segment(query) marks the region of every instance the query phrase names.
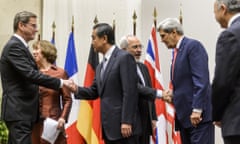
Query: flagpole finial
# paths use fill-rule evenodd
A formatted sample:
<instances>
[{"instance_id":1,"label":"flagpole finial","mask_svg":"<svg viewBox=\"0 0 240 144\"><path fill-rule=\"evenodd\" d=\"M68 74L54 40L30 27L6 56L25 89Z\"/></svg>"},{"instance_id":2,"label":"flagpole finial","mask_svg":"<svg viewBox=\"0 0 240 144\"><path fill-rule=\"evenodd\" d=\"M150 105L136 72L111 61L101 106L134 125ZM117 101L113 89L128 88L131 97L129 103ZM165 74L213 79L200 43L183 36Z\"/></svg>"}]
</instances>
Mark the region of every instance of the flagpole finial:
<instances>
[{"instance_id":1,"label":"flagpole finial","mask_svg":"<svg viewBox=\"0 0 240 144\"><path fill-rule=\"evenodd\" d=\"M97 24L98 22L98 20L97 15L96 15L93 22L95 23L93 24Z\"/></svg>"},{"instance_id":2,"label":"flagpole finial","mask_svg":"<svg viewBox=\"0 0 240 144\"><path fill-rule=\"evenodd\" d=\"M114 17L113 22L113 28L115 28L115 13L113 13Z\"/></svg>"},{"instance_id":3,"label":"flagpole finial","mask_svg":"<svg viewBox=\"0 0 240 144\"><path fill-rule=\"evenodd\" d=\"M38 35L37 40L40 41L41 39L41 26L38 31Z\"/></svg>"},{"instance_id":4,"label":"flagpole finial","mask_svg":"<svg viewBox=\"0 0 240 144\"><path fill-rule=\"evenodd\" d=\"M136 35L136 21L137 17L135 9L132 17L133 19L133 35Z\"/></svg>"},{"instance_id":5,"label":"flagpole finial","mask_svg":"<svg viewBox=\"0 0 240 144\"><path fill-rule=\"evenodd\" d=\"M39 32L38 37L38 41L40 41L41 40L41 36Z\"/></svg>"},{"instance_id":6,"label":"flagpole finial","mask_svg":"<svg viewBox=\"0 0 240 144\"><path fill-rule=\"evenodd\" d=\"M181 24L183 23L182 10L182 3L180 3L180 11L179 20Z\"/></svg>"},{"instance_id":7,"label":"flagpole finial","mask_svg":"<svg viewBox=\"0 0 240 144\"><path fill-rule=\"evenodd\" d=\"M72 32L74 32L74 16L72 16Z\"/></svg>"},{"instance_id":8,"label":"flagpole finial","mask_svg":"<svg viewBox=\"0 0 240 144\"><path fill-rule=\"evenodd\" d=\"M155 6L154 9L153 15L154 19L154 24L155 28L157 24L157 18L156 20L157 16L157 11Z\"/></svg>"},{"instance_id":9,"label":"flagpole finial","mask_svg":"<svg viewBox=\"0 0 240 144\"><path fill-rule=\"evenodd\" d=\"M53 20L52 27L53 32L55 32L56 27L55 20L54 22Z\"/></svg>"},{"instance_id":10,"label":"flagpole finial","mask_svg":"<svg viewBox=\"0 0 240 144\"><path fill-rule=\"evenodd\" d=\"M56 43L54 42L55 40L55 32L56 26L55 21L53 21L52 26L52 43Z\"/></svg>"},{"instance_id":11,"label":"flagpole finial","mask_svg":"<svg viewBox=\"0 0 240 144\"><path fill-rule=\"evenodd\" d=\"M113 30L114 36L115 38L115 27L116 29L115 24L115 13L113 13L114 16L112 28Z\"/></svg>"}]
</instances>

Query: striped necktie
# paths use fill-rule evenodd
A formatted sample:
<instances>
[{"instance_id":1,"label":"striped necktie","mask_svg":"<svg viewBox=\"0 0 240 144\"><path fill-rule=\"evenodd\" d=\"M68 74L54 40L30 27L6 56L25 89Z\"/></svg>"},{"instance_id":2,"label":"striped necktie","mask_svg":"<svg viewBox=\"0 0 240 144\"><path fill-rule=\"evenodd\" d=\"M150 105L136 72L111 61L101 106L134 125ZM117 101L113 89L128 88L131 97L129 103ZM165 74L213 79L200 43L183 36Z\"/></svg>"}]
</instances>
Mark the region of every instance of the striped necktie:
<instances>
[{"instance_id":1,"label":"striped necktie","mask_svg":"<svg viewBox=\"0 0 240 144\"><path fill-rule=\"evenodd\" d=\"M107 58L104 58L102 62L100 75L101 81L102 81L104 77L104 73L105 71Z\"/></svg>"}]
</instances>

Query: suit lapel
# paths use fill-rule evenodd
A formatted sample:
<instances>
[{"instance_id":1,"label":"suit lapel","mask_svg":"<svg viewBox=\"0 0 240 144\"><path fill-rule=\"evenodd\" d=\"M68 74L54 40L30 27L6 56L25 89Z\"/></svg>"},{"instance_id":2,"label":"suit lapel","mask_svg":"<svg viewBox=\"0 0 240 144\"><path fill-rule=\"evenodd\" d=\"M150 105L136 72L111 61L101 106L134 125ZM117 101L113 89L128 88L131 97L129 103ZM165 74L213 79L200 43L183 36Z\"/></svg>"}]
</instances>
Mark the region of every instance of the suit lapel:
<instances>
[{"instance_id":1,"label":"suit lapel","mask_svg":"<svg viewBox=\"0 0 240 144\"><path fill-rule=\"evenodd\" d=\"M22 45L20 48L24 50L29 58L30 58L30 61L29 62L33 65L35 69L38 69L37 65L31 53L30 52L29 48L26 47L17 37L13 36L12 35L12 39L15 41L16 41Z\"/></svg>"},{"instance_id":2,"label":"suit lapel","mask_svg":"<svg viewBox=\"0 0 240 144\"><path fill-rule=\"evenodd\" d=\"M103 89L106 81L111 70L113 65L115 62L115 60L117 53L119 50L116 46L114 50L115 51L113 51L108 63L105 69L104 75L103 78L101 85L102 90ZM100 70L99 72L99 81L100 79Z\"/></svg>"},{"instance_id":3,"label":"suit lapel","mask_svg":"<svg viewBox=\"0 0 240 144\"><path fill-rule=\"evenodd\" d=\"M102 63L100 65L99 63L96 69L96 75L95 73L96 77L96 80L98 88L100 91L101 92L102 91L101 87L102 89L101 85L101 81L100 74Z\"/></svg>"},{"instance_id":4,"label":"suit lapel","mask_svg":"<svg viewBox=\"0 0 240 144\"><path fill-rule=\"evenodd\" d=\"M147 85L146 82L146 78L144 70L142 64L139 62L137 62L137 64L139 68L140 72L142 76L142 79L141 77L138 73L138 76L139 78L142 84L143 84L142 80L143 80L145 85Z\"/></svg>"},{"instance_id":5,"label":"suit lapel","mask_svg":"<svg viewBox=\"0 0 240 144\"><path fill-rule=\"evenodd\" d=\"M182 41L178 50L175 62L174 69L174 73L173 71L174 75L173 73L174 77L178 74L176 72L178 68L178 66L182 66L178 63L181 61L179 61L181 58L185 44L187 40L187 39L185 36L182 40Z\"/></svg>"}]
</instances>

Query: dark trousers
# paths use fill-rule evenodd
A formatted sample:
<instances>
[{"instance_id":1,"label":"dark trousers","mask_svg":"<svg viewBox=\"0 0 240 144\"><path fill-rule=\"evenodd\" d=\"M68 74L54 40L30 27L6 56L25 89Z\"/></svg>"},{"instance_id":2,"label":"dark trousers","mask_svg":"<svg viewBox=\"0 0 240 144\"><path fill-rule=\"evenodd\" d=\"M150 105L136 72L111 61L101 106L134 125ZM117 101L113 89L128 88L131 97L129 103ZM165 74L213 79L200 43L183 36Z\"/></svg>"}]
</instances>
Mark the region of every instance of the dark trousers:
<instances>
[{"instance_id":1,"label":"dark trousers","mask_svg":"<svg viewBox=\"0 0 240 144\"><path fill-rule=\"evenodd\" d=\"M180 132L182 143L183 144L214 144L214 127L212 123L213 122L207 122L205 123L201 123L196 127L186 128L178 127L180 128Z\"/></svg>"},{"instance_id":2,"label":"dark trousers","mask_svg":"<svg viewBox=\"0 0 240 144\"><path fill-rule=\"evenodd\" d=\"M141 135L139 139L139 144L150 144L150 136L152 135Z\"/></svg>"},{"instance_id":3,"label":"dark trousers","mask_svg":"<svg viewBox=\"0 0 240 144\"><path fill-rule=\"evenodd\" d=\"M139 136L132 136L127 138L126 138L113 141L112 141L105 139L104 140L105 144L139 144Z\"/></svg>"},{"instance_id":4,"label":"dark trousers","mask_svg":"<svg viewBox=\"0 0 240 144\"><path fill-rule=\"evenodd\" d=\"M223 137L224 140L224 144L239 144L240 142L240 135L235 135L237 136L231 136Z\"/></svg>"},{"instance_id":5,"label":"dark trousers","mask_svg":"<svg viewBox=\"0 0 240 144\"><path fill-rule=\"evenodd\" d=\"M33 123L30 121L10 121L12 122L7 121L5 122L9 131L8 144L32 144L31 139L31 134L33 126Z\"/></svg>"}]
</instances>

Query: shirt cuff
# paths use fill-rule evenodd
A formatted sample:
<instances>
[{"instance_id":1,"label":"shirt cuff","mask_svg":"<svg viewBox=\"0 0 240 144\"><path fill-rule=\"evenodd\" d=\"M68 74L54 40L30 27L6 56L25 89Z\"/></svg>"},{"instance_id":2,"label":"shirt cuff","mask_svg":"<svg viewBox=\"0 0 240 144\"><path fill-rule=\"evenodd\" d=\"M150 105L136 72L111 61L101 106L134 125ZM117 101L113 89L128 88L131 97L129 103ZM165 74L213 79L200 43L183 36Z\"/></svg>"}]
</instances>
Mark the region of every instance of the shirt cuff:
<instances>
[{"instance_id":1,"label":"shirt cuff","mask_svg":"<svg viewBox=\"0 0 240 144\"><path fill-rule=\"evenodd\" d=\"M193 109L193 112L202 113L202 109Z\"/></svg>"},{"instance_id":2,"label":"shirt cuff","mask_svg":"<svg viewBox=\"0 0 240 144\"><path fill-rule=\"evenodd\" d=\"M62 88L63 86L63 79L60 79L60 87L58 88Z\"/></svg>"},{"instance_id":3,"label":"shirt cuff","mask_svg":"<svg viewBox=\"0 0 240 144\"><path fill-rule=\"evenodd\" d=\"M162 90L156 90L156 94L157 98L162 98Z\"/></svg>"}]
</instances>

